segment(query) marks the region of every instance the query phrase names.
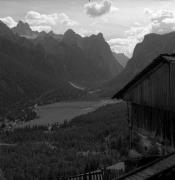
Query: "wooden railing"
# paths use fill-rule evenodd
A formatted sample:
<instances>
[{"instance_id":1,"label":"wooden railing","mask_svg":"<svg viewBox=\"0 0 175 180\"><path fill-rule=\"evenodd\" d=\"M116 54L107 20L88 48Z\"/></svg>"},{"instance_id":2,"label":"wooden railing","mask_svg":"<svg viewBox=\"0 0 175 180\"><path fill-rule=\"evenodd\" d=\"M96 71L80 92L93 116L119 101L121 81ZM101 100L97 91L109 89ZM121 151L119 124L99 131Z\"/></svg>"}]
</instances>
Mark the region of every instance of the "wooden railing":
<instances>
[{"instance_id":1,"label":"wooden railing","mask_svg":"<svg viewBox=\"0 0 175 180\"><path fill-rule=\"evenodd\" d=\"M83 174L78 175L69 177L65 177L58 180L112 180L112 179L120 177L122 175L123 175L124 172L121 170L98 170L96 171L90 172Z\"/></svg>"},{"instance_id":2,"label":"wooden railing","mask_svg":"<svg viewBox=\"0 0 175 180\"><path fill-rule=\"evenodd\" d=\"M114 168L110 168L113 166L108 167L104 169L94 171L81 174L74 176L58 178L58 180L114 180L119 179L125 175L133 171L133 167L136 168L137 166L142 167L147 165L150 163L154 162L161 157L157 156L150 156L138 159L125 161L125 166L122 170L122 168L118 169L120 168L116 169L114 164Z\"/></svg>"}]
</instances>

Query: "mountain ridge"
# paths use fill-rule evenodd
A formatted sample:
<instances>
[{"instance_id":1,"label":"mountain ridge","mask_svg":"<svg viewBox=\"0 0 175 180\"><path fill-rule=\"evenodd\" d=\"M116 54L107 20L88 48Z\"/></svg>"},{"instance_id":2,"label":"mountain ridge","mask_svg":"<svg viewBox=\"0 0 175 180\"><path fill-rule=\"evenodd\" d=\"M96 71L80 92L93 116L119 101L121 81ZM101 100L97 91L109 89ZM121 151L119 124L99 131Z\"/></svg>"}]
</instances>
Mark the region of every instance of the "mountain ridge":
<instances>
[{"instance_id":1,"label":"mountain ridge","mask_svg":"<svg viewBox=\"0 0 175 180\"><path fill-rule=\"evenodd\" d=\"M32 30L29 25L28 23L21 21L19 21L17 25L17 26L12 28L13 33L18 34L20 36L21 36L31 39L36 38L38 36L39 32L35 31L32 31Z\"/></svg>"},{"instance_id":2,"label":"mountain ridge","mask_svg":"<svg viewBox=\"0 0 175 180\"><path fill-rule=\"evenodd\" d=\"M117 61L124 67L126 67L127 63L128 63L129 59L124 53L119 53L113 52L113 54Z\"/></svg>"},{"instance_id":3,"label":"mountain ridge","mask_svg":"<svg viewBox=\"0 0 175 180\"><path fill-rule=\"evenodd\" d=\"M17 26L24 26L23 28L9 29L4 23L0 22L0 80L1 84L0 86L1 98L0 113L5 114L11 106L15 107L15 104L20 101L23 105L39 97L44 98L42 103L46 102L49 103L62 100L67 100L79 98L87 96L89 98L88 90L89 88L93 89L98 85L113 78L117 73L121 72L123 68L121 66L115 59L109 46L101 34L83 38L74 32L66 32L70 36L74 36L67 38L66 35L58 35L51 32L47 33L41 32L34 38L29 38L29 35L32 35L31 30L28 25L20 21ZM81 90L73 86L69 82L80 85L78 87L85 87L85 89ZM19 30L18 33L14 30Z\"/></svg>"},{"instance_id":4,"label":"mountain ridge","mask_svg":"<svg viewBox=\"0 0 175 180\"><path fill-rule=\"evenodd\" d=\"M135 77L134 76L140 72L157 57L161 54L173 54L175 51L175 32L169 32L171 33L163 34L155 34L153 33L145 35L143 41L139 43L135 46L132 58L130 59L125 68L120 74L105 85L104 89L105 93L109 96L111 96L114 94L123 87L131 80Z\"/></svg>"},{"instance_id":5,"label":"mountain ridge","mask_svg":"<svg viewBox=\"0 0 175 180\"><path fill-rule=\"evenodd\" d=\"M69 29L64 34L61 40L56 39L48 34L44 34L41 39L39 35L34 41L35 43L42 45L47 52L55 56L59 62L61 62L66 70L72 73L68 76L74 78L68 81L74 81L78 83L84 83L83 80L88 81L105 81L110 79L123 70L123 68L115 59L112 54L112 52L109 46L105 40L102 34L94 35L87 37L81 37L80 35ZM107 56L104 55L107 54Z\"/></svg>"}]
</instances>

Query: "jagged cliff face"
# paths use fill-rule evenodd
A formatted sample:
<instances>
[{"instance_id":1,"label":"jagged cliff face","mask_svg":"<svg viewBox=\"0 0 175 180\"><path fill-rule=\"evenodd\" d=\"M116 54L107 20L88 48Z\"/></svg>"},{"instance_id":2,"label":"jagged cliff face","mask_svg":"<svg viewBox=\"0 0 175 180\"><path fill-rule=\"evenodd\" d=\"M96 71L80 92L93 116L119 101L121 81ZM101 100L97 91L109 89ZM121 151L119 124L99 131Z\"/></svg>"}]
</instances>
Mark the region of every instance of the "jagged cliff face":
<instances>
[{"instance_id":1,"label":"jagged cliff face","mask_svg":"<svg viewBox=\"0 0 175 180\"><path fill-rule=\"evenodd\" d=\"M127 63L128 63L129 59L125 54L121 53L117 53L113 52L113 54L117 61L124 67L126 67Z\"/></svg>"},{"instance_id":2,"label":"jagged cliff face","mask_svg":"<svg viewBox=\"0 0 175 180\"><path fill-rule=\"evenodd\" d=\"M144 40L140 43L137 44L134 50L133 56L132 57L129 61L126 67L123 71L122 73L121 73L109 83L106 85L108 90L108 94L111 95L115 93L130 81L135 75L141 71L158 56L165 53L171 54L175 52L175 32L174 32L162 35L154 34L149 34L145 36Z\"/></svg>"},{"instance_id":3,"label":"jagged cliff face","mask_svg":"<svg viewBox=\"0 0 175 180\"><path fill-rule=\"evenodd\" d=\"M65 98L69 97L69 99L79 97L84 93L71 85L70 82L77 83L84 86L93 88L102 83L112 78L123 69L113 56L109 46L104 39L102 34L94 35L89 37L83 38L71 30L69 30L63 35L57 35L52 32L48 33L42 32L38 34L36 38L32 39L24 38L32 34L31 30L28 25L20 22L16 28L16 32L14 34L14 29L10 29L4 24L0 22L0 96L0 113L6 111L1 109L3 107L5 108L19 101L26 101L30 99L34 99L48 92L54 92L62 101ZM57 90L56 94L54 90Z\"/></svg>"},{"instance_id":4,"label":"jagged cliff face","mask_svg":"<svg viewBox=\"0 0 175 180\"><path fill-rule=\"evenodd\" d=\"M123 68L114 57L109 46L101 33L84 38L77 34L71 29L67 30L64 35L56 34L51 31L50 33L42 32L40 33L32 31L30 27L27 23L23 23L22 21L19 21L18 25L12 29L14 33L27 38L33 39L34 44L38 44L42 46L45 50L45 52L52 55L57 59L54 63L54 71L56 72L61 69L64 71L64 75L69 81L73 81L78 83L89 84L90 86L96 84L96 86L102 83L111 79L118 74L123 70Z\"/></svg>"},{"instance_id":5,"label":"jagged cliff face","mask_svg":"<svg viewBox=\"0 0 175 180\"><path fill-rule=\"evenodd\" d=\"M21 38L13 33L7 26L1 23L0 28L3 33L0 33L0 89L1 95L0 97L1 107L5 108L6 107L17 101L21 101L25 99L29 99L34 98L38 96L51 88L55 87L55 81L56 77L54 76L53 71L52 64L48 61L53 58L46 56L44 49L42 47L33 45L34 44L24 38Z\"/></svg>"},{"instance_id":6,"label":"jagged cliff face","mask_svg":"<svg viewBox=\"0 0 175 180\"><path fill-rule=\"evenodd\" d=\"M27 38L32 39L37 37L39 33L36 31L32 31L32 30L28 24L21 21L20 20L16 27L12 28L12 30L14 33Z\"/></svg>"},{"instance_id":7,"label":"jagged cliff face","mask_svg":"<svg viewBox=\"0 0 175 180\"><path fill-rule=\"evenodd\" d=\"M121 65L118 62L113 56L112 52L109 45L106 42L104 38L102 33L99 33L97 36L93 35L89 37L83 38L82 43L84 52L86 55L90 60L94 66L95 67L99 68L105 75L106 72L106 75L108 78L109 79L114 76L118 75L123 69Z\"/></svg>"},{"instance_id":8,"label":"jagged cliff face","mask_svg":"<svg viewBox=\"0 0 175 180\"><path fill-rule=\"evenodd\" d=\"M10 40L14 40L15 39L15 35L13 33L4 23L0 21L0 36Z\"/></svg>"},{"instance_id":9,"label":"jagged cliff face","mask_svg":"<svg viewBox=\"0 0 175 180\"><path fill-rule=\"evenodd\" d=\"M9 108L14 108L17 102L26 103L30 100L37 98L43 94L52 91L57 90L57 93L59 96L58 100L63 100L67 98L71 99L71 96L75 98L83 94L68 84L67 80L64 76L64 69L60 66L55 66L57 59L53 56L47 53L41 45L35 44L27 39L14 34L4 23L0 23L0 103L0 116L8 111Z\"/></svg>"},{"instance_id":10,"label":"jagged cliff face","mask_svg":"<svg viewBox=\"0 0 175 180\"><path fill-rule=\"evenodd\" d=\"M53 55L58 59L57 62L62 64L67 76L70 81L74 81L80 83L89 83L90 82L98 84L110 79L122 71L122 67L113 56L113 55L109 46L104 39L102 34L94 35L84 38L77 34L71 30L67 30L61 39L56 39L49 34L45 34L45 36L39 36L34 42L43 46L47 52Z\"/></svg>"},{"instance_id":11,"label":"jagged cliff face","mask_svg":"<svg viewBox=\"0 0 175 180\"><path fill-rule=\"evenodd\" d=\"M175 52L175 32L173 32L171 33L162 35L154 34L150 34L146 35L144 39L141 43L137 44L134 50L133 56L127 65L124 73L126 72L130 74L131 74L131 78L139 72L141 71L157 57L158 55L166 53L171 54Z\"/></svg>"}]
</instances>

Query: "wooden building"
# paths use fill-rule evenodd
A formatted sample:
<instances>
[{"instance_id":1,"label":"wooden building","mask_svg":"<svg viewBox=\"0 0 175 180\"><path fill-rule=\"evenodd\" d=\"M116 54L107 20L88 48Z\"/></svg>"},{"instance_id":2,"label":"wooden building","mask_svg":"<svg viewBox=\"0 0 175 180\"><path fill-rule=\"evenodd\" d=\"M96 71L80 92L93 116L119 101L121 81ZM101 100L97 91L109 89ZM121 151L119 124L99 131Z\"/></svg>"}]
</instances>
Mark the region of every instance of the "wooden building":
<instances>
[{"instance_id":1,"label":"wooden building","mask_svg":"<svg viewBox=\"0 0 175 180\"><path fill-rule=\"evenodd\" d=\"M150 133L153 137L160 139L164 143L171 146L175 147L175 55L161 55L158 57L132 80L112 98L122 99L127 102L128 106L128 113L130 125L131 139L132 137L132 131L136 129L142 132L143 130Z\"/></svg>"}]
</instances>

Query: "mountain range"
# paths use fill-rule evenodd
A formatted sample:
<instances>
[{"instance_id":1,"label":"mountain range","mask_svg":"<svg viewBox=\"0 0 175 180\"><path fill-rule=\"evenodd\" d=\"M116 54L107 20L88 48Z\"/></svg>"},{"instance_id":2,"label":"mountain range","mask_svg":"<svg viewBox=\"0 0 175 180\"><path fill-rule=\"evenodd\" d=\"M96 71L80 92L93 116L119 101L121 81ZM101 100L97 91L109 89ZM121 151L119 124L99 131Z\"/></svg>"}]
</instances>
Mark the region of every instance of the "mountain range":
<instances>
[{"instance_id":1,"label":"mountain range","mask_svg":"<svg viewBox=\"0 0 175 180\"><path fill-rule=\"evenodd\" d=\"M32 31L32 30L29 25L28 23L25 23L21 21L19 21L16 27L13 27L12 30L14 33L15 34L19 35L20 36L26 37L27 38L32 39L36 38L39 34L40 33L36 31Z\"/></svg>"},{"instance_id":2,"label":"mountain range","mask_svg":"<svg viewBox=\"0 0 175 180\"><path fill-rule=\"evenodd\" d=\"M109 46L105 40L102 33L97 34L99 35L93 35L89 37L82 37L78 34L76 34L73 30L69 29L62 35L53 33L52 31L48 33L44 32L39 33L31 30L30 26L26 23L19 21L18 25L11 30L16 34L20 36L25 37L31 40L35 45L39 45L43 47L46 53L53 56L57 59L55 65L61 67L65 72L65 77L67 77L69 81L73 81L77 83L81 83L94 84L94 81L97 85L103 82L109 80L119 74L123 69L119 62L115 59Z\"/></svg>"},{"instance_id":3,"label":"mountain range","mask_svg":"<svg viewBox=\"0 0 175 180\"><path fill-rule=\"evenodd\" d=\"M70 29L63 34L56 34L52 31L48 33L33 31L27 23L20 21L17 26L11 29L1 22L0 23L0 103L1 101L0 108L1 112L7 112L3 109L11 106L15 106L17 102L23 102L40 97L43 97L44 101L49 102L74 99L90 96L101 88L100 96L111 96L115 93L131 80L135 75L141 71L160 54L168 53L170 54L175 52L175 32L161 35L157 34L149 34L144 37L143 41L137 44L134 50L132 58L130 60L123 54L117 54L111 51L110 47L104 38L102 32L96 35L92 35L88 37L82 37Z\"/></svg>"},{"instance_id":4,"label":"mountain range","mask_svg":"<svg viewBox=\"0 0 175 180\"><path fill-rule=\"evenodd\" d=\"M125 68L129 60L129 58L123 53L117 53L113 52L113 54L117 61Z\"/></svg>"},{"instance_id":5,"label":"mountain range","mask_svg":"<svg viewBox=\"0 0 175 180\"><path fill-rule=\"evenodd\" d=\"M1 22L0 23L0 92L1 112L5 112L11 106L15 106L17 102L23 102L43 96L44 94L58 101L85 96L89 93L86 89L90 88L94 88L105 82L110 80L119 74L124 69L115 58L109 46L101 33L87 37L82 37L71 30L66 31L63 35L52 33L40 32L33 31L28 24L21 21L19 21L18 25L11 29ZM80 86L84 88L76 88Z\"/></svg>"}]
</instances>

